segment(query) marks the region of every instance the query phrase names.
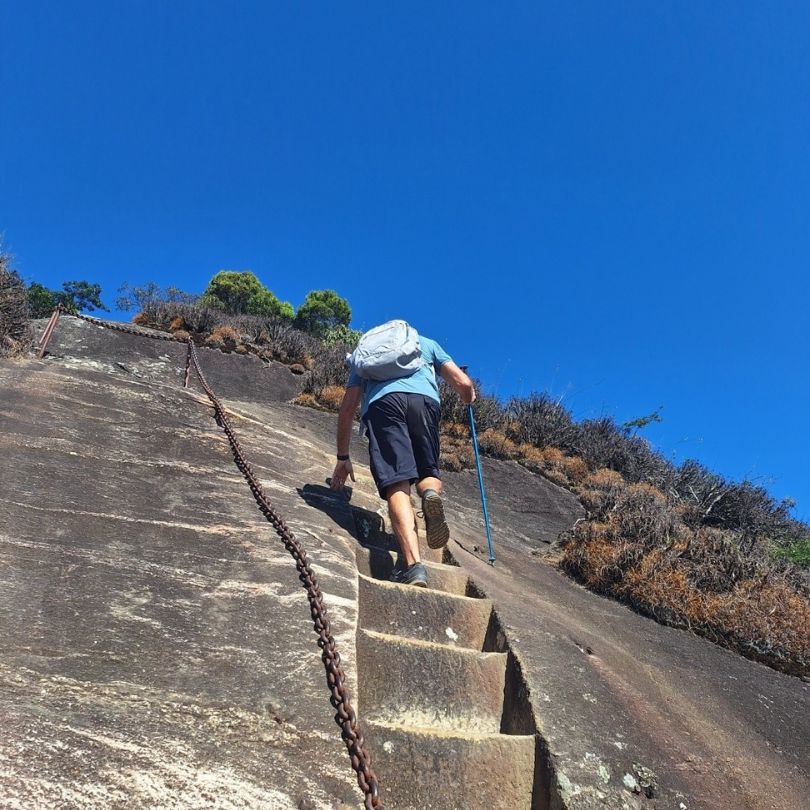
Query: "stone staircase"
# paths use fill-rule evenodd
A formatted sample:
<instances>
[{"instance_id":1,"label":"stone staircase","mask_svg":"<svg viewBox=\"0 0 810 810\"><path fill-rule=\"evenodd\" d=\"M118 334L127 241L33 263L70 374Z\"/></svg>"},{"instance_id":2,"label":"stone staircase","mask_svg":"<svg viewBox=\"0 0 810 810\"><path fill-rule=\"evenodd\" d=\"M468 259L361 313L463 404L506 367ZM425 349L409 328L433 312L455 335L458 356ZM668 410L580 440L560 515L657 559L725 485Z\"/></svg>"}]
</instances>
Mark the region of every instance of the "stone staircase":
<instances>
[{"instance_id":1,"label":"stone staircase","mask_svg":"<svg viewBox=\"0 0 810 810\"><path fill-rule=\"evenodd\" d=\"M461 567L441 562L442 552L421 549L430 582L426 589L392 583L387 580L397 557L386 548L369 545L357 549L359 588L359 627L357 636L358 704L363 728L381 786L383 802L388 810L506 808L513 810L543 806L532 799L535 780L536 737L527 702L522 707L523 722L513 723L515 687L522 688L522 679L516 676L501 634L493 631L494 615L491 601L475 595L475 588Z\"/></svg>"}]
</instances>

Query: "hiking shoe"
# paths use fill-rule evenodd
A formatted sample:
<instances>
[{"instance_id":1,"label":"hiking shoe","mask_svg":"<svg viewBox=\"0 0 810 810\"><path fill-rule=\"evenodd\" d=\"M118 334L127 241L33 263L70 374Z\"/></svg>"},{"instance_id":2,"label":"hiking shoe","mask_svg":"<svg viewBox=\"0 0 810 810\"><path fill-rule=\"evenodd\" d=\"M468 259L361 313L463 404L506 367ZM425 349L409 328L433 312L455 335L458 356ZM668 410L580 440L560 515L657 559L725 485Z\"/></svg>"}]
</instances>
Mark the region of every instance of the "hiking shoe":
<instances>
[{"instance_id":1,"label":"hiking shoe","mask_svg":"<svg viewBox=\"0 0 810 810\"><path fill-rule=\"evenodd\" d=\"M398 581L402 584L408 585L412 585L420 587L427 587L427 574L423 564L420 562L416 562L405 569L402 573Z\"/></svg>"},{"instance_id":2,"label":"hiking shoe","mask_svg":"<svg viewBox=\"0 0 810 810\"><path fill-rule=\"evenodd\" d=\"M450 533L445 518L442 499L434 490L427 490L422 499L422 509L426 526L427 544L432 549L437 549L446 545L449 539Z\"/></svg>"},{"instance_id":3,"label":"hiking shoe","mask_svg":"<svg viewBox=\"0 0 810 810\"><path fill-rule=\"evenodd\" d=\"M401 583L404 575L408 567L402 560L398 558L393 568L392 569L389 577L389 581L397 583Z\"/></svg>"}]
</instances>

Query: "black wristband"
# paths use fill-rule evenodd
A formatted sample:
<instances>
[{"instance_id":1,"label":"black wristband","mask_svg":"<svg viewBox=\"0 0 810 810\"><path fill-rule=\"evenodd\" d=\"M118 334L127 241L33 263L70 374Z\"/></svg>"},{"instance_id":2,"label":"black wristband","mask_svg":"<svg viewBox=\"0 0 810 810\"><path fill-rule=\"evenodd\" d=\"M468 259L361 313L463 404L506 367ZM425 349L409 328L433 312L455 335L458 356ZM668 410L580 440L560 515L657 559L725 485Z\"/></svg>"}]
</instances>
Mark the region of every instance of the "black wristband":
<instances>
[{"instance_id":1,"label":"black wristband","mask_svg":"<svg viewBox=\"0 0 810 810\"><path fill-rule=\"evenodd\" d=\"M351 458L350 457L349 455L342 455L338 454L337 456L337 460L340 461L347 461Z\"/></svg>"}]
</instances>

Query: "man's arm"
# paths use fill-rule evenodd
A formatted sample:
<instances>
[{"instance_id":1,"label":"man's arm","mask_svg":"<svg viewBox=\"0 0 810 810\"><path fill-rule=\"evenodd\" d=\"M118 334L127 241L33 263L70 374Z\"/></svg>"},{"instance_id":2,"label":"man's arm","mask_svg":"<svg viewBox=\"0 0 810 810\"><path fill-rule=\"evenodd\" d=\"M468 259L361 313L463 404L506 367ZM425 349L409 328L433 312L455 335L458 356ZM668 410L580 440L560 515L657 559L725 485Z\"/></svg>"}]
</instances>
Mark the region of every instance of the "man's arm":
<instances>
[{"instance_id":1,"label":"man's arm","mask_svg":"<svg viewBox=\"0 0 810 810\"><path fill-rule=\"evenodd\" d=\"M361 399L362 391L361 386L349 386L346 390L341 404L338 416L337 443L337 456L347 456L344 460L338 459L331 480L331 488L337 490L342 488L348 476L354 481L353 467L349 458L349 449L352 427L355 415Z\"/></svg>"},{"instance_id":2,"label":"man's arm","mask_svg":"<svg viewBox=\"0 0 810 810\"><path fill-rule=\"evenodd\" d=\"M352 425L360 402L362 390L360 386L351 386L346 389L339 411L338 418L337 445L337 455L349 455L349 449Z\"/></svg>"},{"instance_id":3,"label":"man's arm","mask_svg":"<svg viewBox=\"0 0 810 810\"><path fill-rule=\"evenodd\" d=\"M476 399L476 392L472 381L468 375L458 366L452 361L447 361L440 366L438 373L456 392L465 404L470 404Z\"/></svg>"}]
</instances>

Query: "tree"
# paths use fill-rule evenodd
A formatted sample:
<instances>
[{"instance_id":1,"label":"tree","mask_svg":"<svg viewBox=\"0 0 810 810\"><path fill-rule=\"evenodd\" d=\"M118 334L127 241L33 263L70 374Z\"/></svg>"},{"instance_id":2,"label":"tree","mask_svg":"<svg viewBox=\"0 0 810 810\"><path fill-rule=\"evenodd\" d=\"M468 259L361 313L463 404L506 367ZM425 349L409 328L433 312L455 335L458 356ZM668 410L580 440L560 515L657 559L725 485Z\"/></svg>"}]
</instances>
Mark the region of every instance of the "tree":
<instances>
[{"instance_id":1,"label":"tree","mask_svg":"<svg viewBox=\"0 0 810 810\"><path fill-rule=\"evenodd\" d=\"M290 320L294 317L294 310L289 303L280 301L270 290L266 288L251 271L220 271L210 281L198 303L202 306L206 306L232 314L248 314Z\"/></svg>"},{"instance_id":2,"label":"tree","mask_svg":"<svg viewBox=\"0 0 810 810\"><path fill-rule=\"evenodd\" d=\"M48 317L56 306L60 304L66 312L76 314L82 311L92 312L96 310L109 311L100 299L101 293L101 288L99 284L92 284L84 280L63 282L63 291L51 290L35 282L28 287L28 298L32 318L39 318Z\"/></svg>"},{"instance_id":3,"label":"tree","mask_svg":"<svg viewBox=\"0 0 810 810\"><path fill-rule=\"evenodd\" d=\"M69 281L63 283L63 293L57 293L62 304L67 309L75 312L86 311L91 312L95 310L109 311L100 299L101 289L100 284L91 284L86 281Z\"/></svg>"},{"instance_id":4,"label":"tree","mask_svg":"<svg viewBox=\"0 0 810 810\"><path fill-rule=\"evenodd\" d=\"M248 314L267 317L276 318L287 321L292 321L295 314L293 307L290 303L280 301L273 293L266 289L263 289L249 299L247 307Z\"/></svg>"},{"instance_id":5,"label":"tree","mask_svg":"<svg viewBox=\"0 0 810 810\"><path fill-rule=\"evenodd\" d=\"M317 336L323 336L331 329L341 326L348 326L351 320L351 310L348 302L333 290L319 290L308 293L304 303L299 309L295 319L296 327Z\"/></svg>"},{"instance_id":6,"label":"tree","mask_svg":"<svg viewBox=\"0 0 810 810\"><path fill-rule=\"evenodd\" d=\"M163 288L153 281L149 281L143 286L132 286L128 283L123 284L118 290L118 296L116 300L116 307L121 310L128 311L135 309L143 311L149 307L161 303L174 303L193 304L198 300L199 296L184 291L176 287L170 286Z\"/></svg>"},{"instance_id":7,"label":"tree","mask_svg":"<svg viewBox=\"0 0 810 810\"><path fill-rule=\"evenodd\" d=\"M42 285L34 282L28 287L28 299L30 311L33 318L37 318L48 317L56 306L55 292L46 288Z\"/></svg>"}]
</instances>

